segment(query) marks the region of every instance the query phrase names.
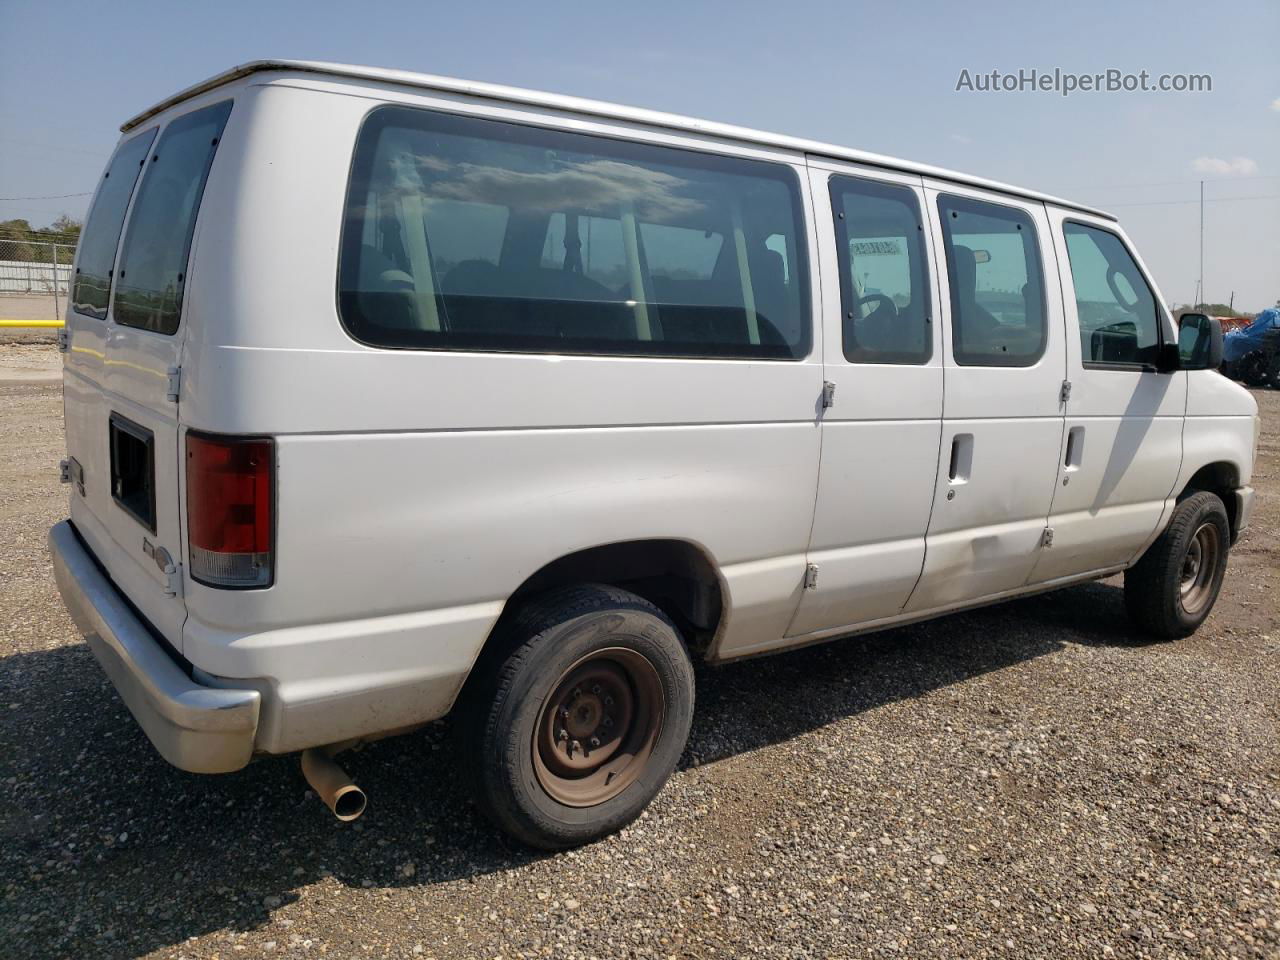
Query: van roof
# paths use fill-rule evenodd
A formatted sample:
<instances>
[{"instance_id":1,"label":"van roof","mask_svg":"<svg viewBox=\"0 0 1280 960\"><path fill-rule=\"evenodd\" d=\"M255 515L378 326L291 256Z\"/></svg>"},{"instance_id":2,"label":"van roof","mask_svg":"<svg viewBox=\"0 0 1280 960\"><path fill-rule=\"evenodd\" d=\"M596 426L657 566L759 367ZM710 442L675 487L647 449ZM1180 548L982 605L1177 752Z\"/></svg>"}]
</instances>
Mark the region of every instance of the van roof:
<instances>
[{"instance_id":1,"label":"van roof","mask_svg":"<svg viewBox=\"0 0 1280 960\"><path fill-rule=\"evenodd\" d=\"M441 91L631 122L843 160L935 178L1058 205L1115 221L1115 216L1104 211L1044 193L929 165L826 143L732 125L578 97L406 71L323 62L280 59L253 61L231 68L168 97L124 123L120 129L125 133L169 108L199 94L258 72L310 73Z\"/></svg>"}]
</instances>

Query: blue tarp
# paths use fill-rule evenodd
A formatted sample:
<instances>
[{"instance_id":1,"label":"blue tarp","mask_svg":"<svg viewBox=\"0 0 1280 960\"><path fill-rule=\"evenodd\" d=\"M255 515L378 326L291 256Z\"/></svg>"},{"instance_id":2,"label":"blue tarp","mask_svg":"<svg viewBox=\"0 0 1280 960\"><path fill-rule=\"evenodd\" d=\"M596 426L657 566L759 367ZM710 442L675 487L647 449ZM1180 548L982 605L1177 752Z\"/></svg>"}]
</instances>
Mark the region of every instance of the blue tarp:
<instances>
[{"instance_id":1,"label":"blue tarp","mask_svg":"<svg viewBox=\"0 0 1280 960\"><path fill-rule=\"evenodd\" d=\"M1270 308L1263 311L1246 327L1228 332L1224 338L1223 358L1225 362L1234 363L1249 353L1261 347L1263 335L1273 329L1280 328L1280 308Z\"/></svg>"}]
</instances>

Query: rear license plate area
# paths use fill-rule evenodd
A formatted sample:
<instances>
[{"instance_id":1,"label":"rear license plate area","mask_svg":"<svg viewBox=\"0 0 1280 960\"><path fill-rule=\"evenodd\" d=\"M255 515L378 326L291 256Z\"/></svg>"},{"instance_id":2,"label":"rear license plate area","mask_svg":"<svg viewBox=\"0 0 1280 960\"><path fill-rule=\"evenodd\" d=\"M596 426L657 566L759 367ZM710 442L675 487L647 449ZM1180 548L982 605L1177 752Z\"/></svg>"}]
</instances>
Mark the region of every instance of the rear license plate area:
<instances>
[{"instance_id":1,"label":"rear license plate area","mask_svg":"<svg viewBox=\"0 0 1280 960\"><path fill-rule=\"evenodd\" d=\"M152 533L156 533L155 508L154 436L151 431L116 413L112 413L109 421L111 488L113 500L125 511Z\"/></svg>"}]
</instances>

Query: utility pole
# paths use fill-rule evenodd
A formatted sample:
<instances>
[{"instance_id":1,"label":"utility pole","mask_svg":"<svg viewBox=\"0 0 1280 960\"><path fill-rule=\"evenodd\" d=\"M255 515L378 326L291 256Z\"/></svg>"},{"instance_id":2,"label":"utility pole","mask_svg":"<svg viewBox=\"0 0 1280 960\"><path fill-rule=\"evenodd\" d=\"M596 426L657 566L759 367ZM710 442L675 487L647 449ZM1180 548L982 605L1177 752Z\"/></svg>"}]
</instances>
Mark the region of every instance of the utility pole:
<instances>
[{"instance_id":1,"label":"utility pole","mask_svg":"<svg viewBox=\"0 0 1280 960\"><path fill-rule=\"evenodd\" d=\"M1205 299L1204 284L1204 180L1200 180L1200 218L1199 241L1199 275L1198 286L1200 302L1203 303ZM1198 302L1197 307L1201 305Z\"/></svg>"}]
</instances>

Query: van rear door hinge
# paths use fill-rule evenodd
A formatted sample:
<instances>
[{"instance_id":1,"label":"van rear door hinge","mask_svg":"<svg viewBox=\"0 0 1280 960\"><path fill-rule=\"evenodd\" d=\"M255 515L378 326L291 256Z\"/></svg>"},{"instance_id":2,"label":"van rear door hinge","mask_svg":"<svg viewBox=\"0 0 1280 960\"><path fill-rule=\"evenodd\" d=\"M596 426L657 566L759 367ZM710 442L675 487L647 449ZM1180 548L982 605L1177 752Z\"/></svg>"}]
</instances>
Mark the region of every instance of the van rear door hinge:
<instances>
[{"instance_id":1,"label":"van rear door hinge","mask_svg":"<svg viewBox=\"0 0 1280 960\"><path fill-rule=\"evenodd\" d=\"M1042 543L1043 547L1052 547L1054 539L1054 529L1051 527L1046 527L1043 532Z\"/></svg>"},{"instance_id":2,"label":"van rear door hinge","mask_svg":"<svg viewBox=\"0 0 1280 960\"><path fill-rule=\"evenodd\" d=\"M824 381L822 395L822 406L824 409L833 407L836 386L834 382L828 381Z\"/></svg>"},{"instance_id":3,"label":"van rear door hinge","mask_svg":"<svg viewBox=\"0 0 1280 960\"><path fill-rule=\"evenodd\" d=\"M60 461L59 468L60 483L74 483L79 494L85 497L84 472L82 467L75 457L70 457Z\"/></svg>"},{"instance_id":4,"label":"van rear door hinge","mask_svg":"<svg viewBox=\"0 0 1280 960\"><path fill-rule=\"evenodd\" d=\"M1072 390L1072 381L1063 379L1060 390L1060 403L1064 404L1067 403L1070 398Z\"/></svg>"},{"instance_id":5,"label":"van rear door hinge","mask_svg":"<svg viewBox=\"0 0 1280 960\"><path fill-rule=\"evenodd\" d=\"M180 598L184 595L182 568L181 564L168 563L162 571L166 579L164 594L170 597Z\"/></svg>"},{"instance_id":6,"label":"van rear door hinge","mask_svg":"<svg viewBox=\"0 0 1280 960\"><path fill-rule=\"evenodd\" d=\"M803 588L809 590L816 589L817 583L818 565L810 563L806 567L803 582Z\"/></svg>"},{"instance_id":7,"label":"van rear door hinge","mask_svg":"<svg viewBox=\"0 0 1280 960\"><path fill-rule=\"evenodd\" d=\"M171 366L166 370L166 400L173 402L177 402L179 398L181 371L181 367Z\"/></svg>"},{"instance_id":8,"label":"van rear door hinge","mask_svg":"<svg viewBox=\"0 0 1280 960\"><path fill-rule=\"evenodd\" d=\"M58 351L65 354L69 349L69 334L66 328L64 327L58 330L56 337Z\"/></svg>"}]
</instances>

